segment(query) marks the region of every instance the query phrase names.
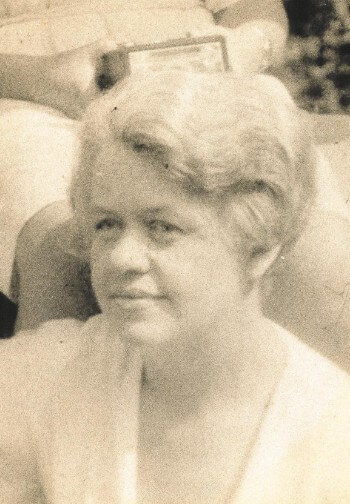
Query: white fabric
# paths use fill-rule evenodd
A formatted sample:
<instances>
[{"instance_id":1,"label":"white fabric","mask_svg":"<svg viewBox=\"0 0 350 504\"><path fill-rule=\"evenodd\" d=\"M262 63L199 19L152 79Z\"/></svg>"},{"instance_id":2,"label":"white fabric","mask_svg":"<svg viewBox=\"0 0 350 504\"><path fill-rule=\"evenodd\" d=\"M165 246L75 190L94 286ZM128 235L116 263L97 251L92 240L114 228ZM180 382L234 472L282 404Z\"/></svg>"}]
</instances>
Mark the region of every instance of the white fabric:
<instances>
[{"instance_id":1,"label":"white fabric","mask_svg":"<svg viewBox=\"0 0 350 504\"><path fill-rule=\"evenodd\" d=\"M345 504L350 502L350 437L349 433L350 411L350 383L348 375L340 372L325 359L285 331L281 330L291 350L289 363L280 384L268 418L261 432L261 436L237 499L233 504L322 504Z\"/></svg>"},{"instance_id":2,"label":"white fabric","mask_svg":"<svg viewBox=\"0 0 350 504\"><path fill-rule=\"evenodd\" d=\"M124 467L133 474L138 426L135 418L140 380L140 361L137 353L128 354L118 341L106 337L102 316L97 316L83 324L69 320L51 322L36 333L19 335L11 341L0 344L0 394L2 413L0 417L0 503L12 504L32 502L29 497L35 488L36 472L39 461L40 477L50 504L123 504L134 504L132 488L123 487ZM279 329L281 337L288 343L289 358L238 493L230 504L348 504L350 500L350 387L349 378L316 353L300 343L292 336ZM29 445L28 426L35 446ZM126 500L119 500L122 493Z\"/></svg>"},{"instance_id":3,"label":"white fabric","mask_svg":"<svg viewBox=\"0 0 350 504\"><path fill-rule=\"evenodd\" d=\"M348 137L337 142L324 144L319 147L328 162L333 176L335 175L337 182L337 186L347 205L349 216L350 214L350 178L349 174L350 160L350 135Z\"/></svg>"},{"instance_id":4,"label":"white fabric","mask_svg":"<svg viewBox=\"0 0 350 504\"><path fill-rule=\"evenodd\" d=\"M32 18L14 20L14 22L4 24L0 29L0 51L4 53L41 54L48 54L71 49L87 44L99 39L109 39L119 43L146 43L182 37L190 33L194 35L198 32L210 32L215 33L215 26L210 12L199 6L187 9L178 8L124 9L113 10L101 7L95 10L87 9L80 5L79 9L70 8L48 12L43 15Z\"/></svg>"},{"instance_id":5,"label":"white fabric","mask_svg":"<svg viewBox=\"0 0 350 504\"><path fill-rule=\"evenodd\" d=\"M1 53L47 54L70 49L107 37L119 43L138 43L151 42L184 36L189 33L206 32L210 26L215 33L215 28L210 12L220 10L233 3L234 0L207 1L193 0L119 0L47 1L42 0L20 1L3 1L0 5L0 48Z\"/></svg>"},{"instance_id":6,"label":"white fabric","mask_svg":"<svg viewBox=\"0 0 350 504\"><path fill-rule=\"evenodd\" d=\"M48 109L30 103L0 100L0 142L1 164L0 199L0 239L1 247L0 270L0 290L8 294L12 264L18 234L25 222L44 206L55 201L65 198L73 165L75 163L79 146L78 137L78 124Z\"/></svg>"},{"instance_id":7,"label":"white fabric","mask_svg":"<svg viewBox=\"0 0 350 504\"><path fill-rule=\"evenodd\" d=\"M232 4L239 0L132 0L102 0L77 0L73 1L65 0L0 0L0 17L7 18L30 14L33 15L40 13L52 11L59 9L74 8L76 9L82 6L99 10L101 6L105 6L110 9L140 9L163 8L179 8L184 9L193 8L199 5L203 4L209 9L214 11L221 10Z\"/></svg>"},{"instance_id":8,"label":"white fabric","mask_svg":"<svg viewBox=\"0 0 350 504\"><path fill-rule=\"evenodd\" d=\"M207 8L213 12L217 12L226 8L236 3L241 2L243 1L241 0L205 0L205 4ZM247 0L242 0L245 1Z\"/></svg>"},{"instance_id":9,"label":"white fabric","mask_svg":"<svg viewBox=\"0 0 350 504\"><path fill-rule=\"evenodd\" d=\"M321 209L343 217L350 220L349 192L346 197L340 185L341 177L339 177L337 168L338 164L330 165L334 157L327 159L323 152L322 146L320 146L315 153L317 157L316 174L317 190L316 203ZM349 173L347 173L346 181L349 188Z\"/></svg>"}]
</instances>

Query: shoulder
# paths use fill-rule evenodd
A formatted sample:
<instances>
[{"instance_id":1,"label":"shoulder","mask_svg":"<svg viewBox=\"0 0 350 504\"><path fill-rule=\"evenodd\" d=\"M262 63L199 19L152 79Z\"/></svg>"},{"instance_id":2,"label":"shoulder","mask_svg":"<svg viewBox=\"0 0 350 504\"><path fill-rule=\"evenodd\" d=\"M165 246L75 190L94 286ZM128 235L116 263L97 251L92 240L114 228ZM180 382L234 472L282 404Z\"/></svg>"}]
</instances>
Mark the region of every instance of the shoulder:
<instances>
[{"instance_id":1,"label":"shoulder","mask_svg":"<svg viewBox=\"0 0 350 504\"><path fill-rule=\"evenodd\" d=\"M350 430L340 427L350 423L350 376L323 356L280 327L279 330L280 335L286 342L288 350L288 361L276 392L271 411L269 428L275 439L281 454L299 446L309 444L311 439L316 440L319 448L322 444L337 443L350 445ZM319 452L318 448L313 453Z\"/></svg>"},{"instance_id":2,"label":"shoulder","mask_svg":"<svg viewBox=\"0 0 350 504\"><path fill-rule=\"evenodd\" d=\"M49 359L53 361L60 358L60 355L70 351L67 349L77 343L76 335L80 333L85 323L72 319L64 319L60 320L52 320L43 324L37 329L22 331L18 332L11 338L0 342L0 357L2 364L10 366L15 369L13 366L32 363L36 368L50 366L53 362L48 363L44 360L53 352L59 352L58 356L53 354Z\"/></svg>"},{"instance_id":3,"label":"shoulder","mask_svg":"<svg viewBox=\"0 0 350 504\"><path fill-rule=\"evenodd\" d=\"M33 446L33 434L54 391L64 368L80 352L83 345L84 331L91 323L86 324L72 320L56 320L43 325L38 330L19 333L10 339L0 341L0 498L0 502L32 502L31 495L37 491L36 456L36 450Z\"/></svg>"},{"instance_id":4,"label":"shoulder","mask_svg":"<svg viewBox=\"0 0 350 504\"><path fill-rule=\"evenodd\" d=\"M20 411L30 405L31 409L40 404L50 392L66 365L80 353L84 343L85 332L93 325L97 323L94 319L84 323L73 319L63 319L50 321L40 326L37 330L20 332L8 340L0 341L0 395L3 408L16 408Z\"/></svg>"},{"instance_id":5,"label":"shoulder","mask_svg":"<svg viewBox=\"0 0 350 504\"><path fill-rule=\"evenodd\" d=\"M281 328L277 328L279 333L286 342L289 354L288 361L280 381L271 407L264 425L247 474L244 491L248 496L247 502L280 502L291 504L296 502L309 503L329 502L335 504L349 502L350 496L350 384L348 375L334 365L328 360Z\"/></svg>"},{"instance_id":6,"label":"shoulder","mask_svg":"<svg viewBox=\"0 0 350 504\"><path fill-rule=\"evenodd\" d=\"M322 415L337 402L341 396L350 394L350 376L342 370L335 364L325 357L282 328L278 328L279 333L286 343L288 350L288 358L287 365L279 386L279 397L281 401L290 402L293 408L301 409L306 413L307 409L311 411L314 418L319 414Z\"/></svg>"},{"instance_id":7,"label":"shoulder","mask_svg":"<svg viewBox=\"0 0 350 504\"><path fill-rule=\"evenodd\" d=\"M282 423L288 438L281 466L284 470L284 477L290 482L291 475L299 481L301 486L305 486L304 491L314 493L317 502L324 501L335 503L350 502L350 380L348 375L324 357L297 340L291 338L291 358L282 387L284 396L281 400L285 404L285 408L279 411L278 425Z\"/></svg>"}]
</instances>

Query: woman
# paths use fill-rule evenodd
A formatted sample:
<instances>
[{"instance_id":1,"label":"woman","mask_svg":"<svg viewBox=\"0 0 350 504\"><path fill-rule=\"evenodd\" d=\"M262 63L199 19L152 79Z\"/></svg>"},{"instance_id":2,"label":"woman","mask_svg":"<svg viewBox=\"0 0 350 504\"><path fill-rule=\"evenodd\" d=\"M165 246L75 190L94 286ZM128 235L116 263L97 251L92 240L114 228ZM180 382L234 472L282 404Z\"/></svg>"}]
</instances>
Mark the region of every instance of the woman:
<instances>
[{"instance_id":1,"label":"woman","mask_svg":"<svg viewBox=\"0 0 350 504\"><path fill-rule=\"evenodd\" d=\"M36 332L21 334L1 346L1 471L0 502L89 503L191 503L247 504L345 502L350 498L349 453L350 388L347 376L260 314L258 285L280 254L297 238L310 210L314 190L312 149L289 94L274 78L259 76L241 80L225 75L174 73L127 79L94 104L86 115L81 160L70 187L77 238L91 265L93 287L103 313L85 323L69 320L49 322Z\"/></svg>"}]
</instances>

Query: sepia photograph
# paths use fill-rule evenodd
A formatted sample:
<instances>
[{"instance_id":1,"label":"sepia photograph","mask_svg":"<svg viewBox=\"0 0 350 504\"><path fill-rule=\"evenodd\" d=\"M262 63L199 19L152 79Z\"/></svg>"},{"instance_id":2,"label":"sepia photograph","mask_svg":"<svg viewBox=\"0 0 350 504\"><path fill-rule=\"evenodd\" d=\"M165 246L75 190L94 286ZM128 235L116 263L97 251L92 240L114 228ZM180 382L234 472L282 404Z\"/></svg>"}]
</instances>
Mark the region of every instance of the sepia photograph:
<instances>
[{"instance_id":1,"label":"sepia photograph","mask_svg":"<svg viewBox=\"0 0 350 504\"><path fill-rule=\"evenodd\" d=\"M0 0L0 504L350 504L350 0Z\"/></svg>"}]
</instances>

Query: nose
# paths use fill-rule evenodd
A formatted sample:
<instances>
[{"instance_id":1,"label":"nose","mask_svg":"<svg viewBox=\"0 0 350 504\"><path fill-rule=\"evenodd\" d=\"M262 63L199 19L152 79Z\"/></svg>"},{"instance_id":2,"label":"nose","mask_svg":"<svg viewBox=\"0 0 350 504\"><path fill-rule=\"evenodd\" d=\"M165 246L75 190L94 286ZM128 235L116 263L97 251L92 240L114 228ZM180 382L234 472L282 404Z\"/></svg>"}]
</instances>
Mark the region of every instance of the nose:
<instances>
[{"instance_id":1,"label":"nose","mask_svg":"<svg viewBox=\"0 0 350 504\"><path fill-rule=\"evenodd\" d=\"M135 232L128 232L123 235L113 247L110 254L110 259L114 267L122 274L143 274L147 273L150 267L149 253L147 245Z\"/></svg>"}]
</instances>

